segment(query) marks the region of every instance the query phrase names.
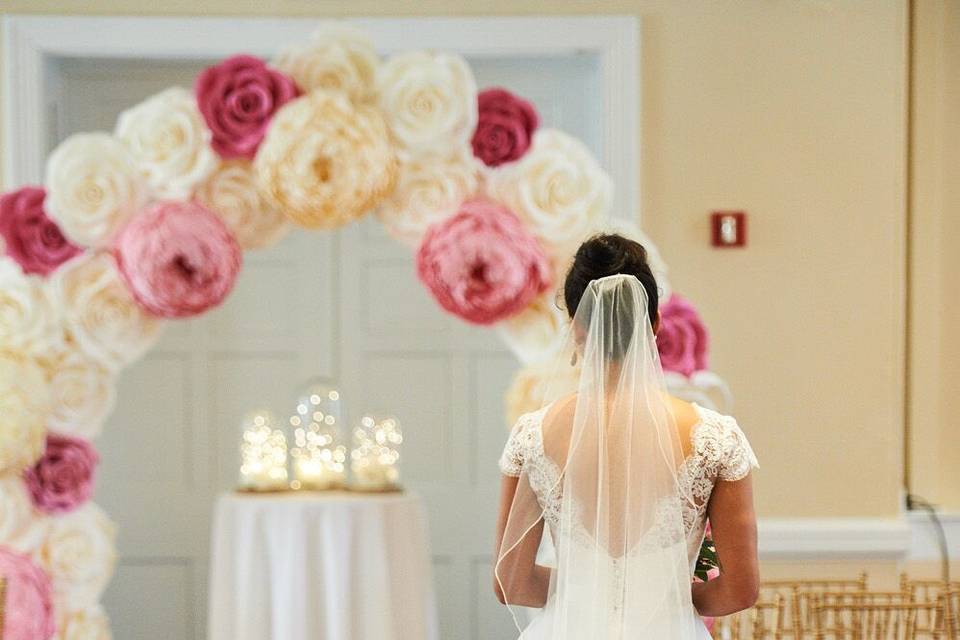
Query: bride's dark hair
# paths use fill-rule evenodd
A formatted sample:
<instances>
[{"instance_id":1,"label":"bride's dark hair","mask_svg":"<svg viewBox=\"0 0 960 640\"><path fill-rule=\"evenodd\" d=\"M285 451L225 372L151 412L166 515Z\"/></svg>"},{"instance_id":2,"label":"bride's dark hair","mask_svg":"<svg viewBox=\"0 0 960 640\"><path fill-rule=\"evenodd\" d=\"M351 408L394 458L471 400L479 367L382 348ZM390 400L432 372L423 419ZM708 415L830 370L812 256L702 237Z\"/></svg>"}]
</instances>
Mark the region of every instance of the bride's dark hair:
<instances>
[{"instance_id":1,"label":"bride's dark hair","mask_svg":"<svg viewBox=\"0 0 960 640\"><path fill-rule=\"evenodd\" d=\"M657 283L649 264L646 249L639 243L616 234L600 234L590 238L579 247L566 277L564 287L564 300L567 312L572 318L575 314L580 301L590 282L597 279L618 274L626 274L635 276L647 292L649 320L653 323L657 317L659 298Z\"/></svg>"}]
</instances>

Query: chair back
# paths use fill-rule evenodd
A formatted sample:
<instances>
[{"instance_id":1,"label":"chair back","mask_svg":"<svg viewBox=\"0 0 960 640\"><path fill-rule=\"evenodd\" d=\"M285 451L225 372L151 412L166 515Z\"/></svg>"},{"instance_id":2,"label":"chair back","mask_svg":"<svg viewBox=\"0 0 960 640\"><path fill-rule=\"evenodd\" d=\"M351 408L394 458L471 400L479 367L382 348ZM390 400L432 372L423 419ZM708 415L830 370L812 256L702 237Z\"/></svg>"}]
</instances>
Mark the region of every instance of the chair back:
<instances>
[{"instance_id":1,"label":"chair back","mask_svg":"<svg viewBox=\"0 0 960 640\"><path fill-rule=\"evenodd\" d=\"M916 603L912 602L876 604L866 602L833 604L817 602L813 604L814 633L812 637L816 640L912 640L916 637L916 621L920 612L935 618L939 607L936 603ZM938 634L932 637L936 640L942 640Z\"/></svg>"},{"instance_id":2,"label":"chair back","mask_svg":"<svg viewBox=\"0 0 960 640\"><path fill-rule=\"evenodd\" d=\"M760 598L768 601L779 595L783 598L785 610L778 620L780 638L799 640L813 629L812 611L809 607L809 599L805 598L801 601L801 594L824 592L861 592L867 589L867 574L863 571L857 578L847 579L763 581L760 587Z\"/></svg>"}]
</instances>

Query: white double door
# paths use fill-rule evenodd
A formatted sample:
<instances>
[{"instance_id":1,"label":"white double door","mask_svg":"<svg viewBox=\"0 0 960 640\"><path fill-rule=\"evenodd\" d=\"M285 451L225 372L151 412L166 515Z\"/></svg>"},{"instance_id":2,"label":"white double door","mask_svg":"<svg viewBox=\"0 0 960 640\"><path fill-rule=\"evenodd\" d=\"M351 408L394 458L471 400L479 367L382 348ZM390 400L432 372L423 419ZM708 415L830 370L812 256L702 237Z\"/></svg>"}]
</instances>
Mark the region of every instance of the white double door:
<instances>
[{"instance_id":1,"label":"white double door","mask_svg":"<svg viewBox=\"0 0 960 640\"><path fill-rule=\"evenodd\" d=\"M158 346L146 358L122 373L118 405L97 444L102 456L96 499L118 524L120 559L105 602L119 640L193 640L205 637L210 512L216 496L235 485L239 418L252 408L267 407L281 414L291 412L296 389L306 380L317 376L341 387L351 417L366 409L386 410L401 417L405 433L403 469L405 484L425 497L429 509L431 546L444 640L510 638L514 632L508 613L494 601L491 584L491 550L498 481L496 461L506 436L502 398L517 364L492 330L472 328L442 313L415 277L411 252L388 238L372 218L335 233L294 231L274 249L248 253L237 287L223 307L197 320L171 323ZM51 72L56 86L51 144L76 131L111 130L118 111L169 85L187 86L203 63L97 61L65 63ZM534 60L488 59L472 62L481 87L496 84L516 90L536 102L545 123L581 136L600 155L596 61L581 57Z\"/></svg>"}]
</instances>

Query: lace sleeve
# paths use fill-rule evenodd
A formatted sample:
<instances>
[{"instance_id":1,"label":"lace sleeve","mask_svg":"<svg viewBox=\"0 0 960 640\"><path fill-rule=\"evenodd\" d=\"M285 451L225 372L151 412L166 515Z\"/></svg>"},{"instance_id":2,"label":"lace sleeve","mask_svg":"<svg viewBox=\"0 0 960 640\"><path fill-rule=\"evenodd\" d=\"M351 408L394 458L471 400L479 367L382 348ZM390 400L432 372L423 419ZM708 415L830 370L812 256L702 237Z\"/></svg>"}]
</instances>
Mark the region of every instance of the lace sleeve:
<instances>
[{"instance_id":1,"label":"lace sleeve","mask_svg":"<svg viewBox=\"0 0 960 640\"><path fill-rule=\"evenodd\" d=\"M722 453L718 471L718 479L726 481L737 481L747 476L751 469L759 467L758 461L746 436L733 418L726 417L723 426L723 438Z\"/></svg>"},{"instance_id":2,"label":"lace sleeve","mask_svg":"<svg viewBox=\"0 0 960 640\"><path fill-rule=\"evenodd\" d=\"M527 432L530 424L530 414L525 414L520 417L513 428L505 446L499 461L499 469L505 476L520 477L526 456L526 445L528 438Z\"/></svg>"}]
</instances>

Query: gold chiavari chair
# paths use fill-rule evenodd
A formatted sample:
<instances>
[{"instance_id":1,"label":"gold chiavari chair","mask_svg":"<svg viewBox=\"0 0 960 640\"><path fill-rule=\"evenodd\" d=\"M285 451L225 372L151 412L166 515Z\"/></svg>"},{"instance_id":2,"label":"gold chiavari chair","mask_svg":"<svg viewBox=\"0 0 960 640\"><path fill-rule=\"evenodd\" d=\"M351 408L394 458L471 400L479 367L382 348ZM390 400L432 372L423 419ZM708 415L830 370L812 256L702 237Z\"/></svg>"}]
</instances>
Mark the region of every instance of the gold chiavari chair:
<instances>
[{"instance_id":1,"label":"gold chiavari chair","mask_svg":"<svg viewBox=\"0 0 960 640\"><path fill-rule=\"evenodd\" d=\"M4 634L5 624L6 596L6 579L0 575L0 638L2 638Z\"/></svg>"},{"instance_id":2,"label":"gold chiavari chair","mask_svg":"<svg viewBox=\"0 0 960 640\"><path fill-rule=\"evenodd\" d=\"M952 587L941 593L941 600L944 617L944 636L950 640L960 640L960 587Z\"/></svg>"},{"instance_id":3,"label":"gold chiavari chair","mask_svg":"<svg viewBox=\"0 0 960 640\"><path fill-rule=\"evenodd\" d=\"M812 637L816 640L913 640L916 636L916 619L921 612L934 618L938 616L939 604L926 602L922 603L910 602L891 604L854 603L850 604L825 604L817 602L813 606L814 633ZM933 640L941 640L940 634L936 633Z\"/></svg>"},{"instance_id":4,"label":"gold chiavari chair","mask_svg":"<svg viewBox=\"0 0 960 640\"><path fill-rule=\"evenodd\" d=\"M772 601L759 601L751 608L732 615L717 619L712 631L712 637L721 640L780 640L781 636L778 633L779 621L784 613L784 599L780 596L776 596Z\"/></svg>"},{"instance_id":5,"label":"gold chiavari chair","mask_svg":"<svg viewBox=\"0 0 960 640\"><path fill-rule=\"evenodd\" d=\"M906 573L902 573L900 581L901 589L910 596L911 601L922 602L941 602L945 593L952 589L960 589L960 582L953 581L949 582L936 579L911 580ZM945 618L950 613L944 601L943 617L939 619L933 619L923 613L918 614L917 625L917 638L930 638L935 630L943 634L947 633Z\"/></svg>"},{"instance_id":6,"label":"gold chiavari chair","mask_svg":"<svg viewBox=\"0 0 960 640\"><path fill-rule=\"evenodd\" d=\"M800 594L822 592L861 592L866 590L868 577L866 572L862 572L856 579L800 580L782 581L762 581L760 587L760 599L770 601L778 594L783 598L785 611L779 618L779 633L781 638L797 640L804 638L805 631L810 632L813 628L812 612L808 606L809 602L800 598Z\"/></svg>"}]
</instances>

